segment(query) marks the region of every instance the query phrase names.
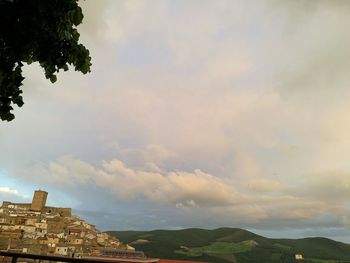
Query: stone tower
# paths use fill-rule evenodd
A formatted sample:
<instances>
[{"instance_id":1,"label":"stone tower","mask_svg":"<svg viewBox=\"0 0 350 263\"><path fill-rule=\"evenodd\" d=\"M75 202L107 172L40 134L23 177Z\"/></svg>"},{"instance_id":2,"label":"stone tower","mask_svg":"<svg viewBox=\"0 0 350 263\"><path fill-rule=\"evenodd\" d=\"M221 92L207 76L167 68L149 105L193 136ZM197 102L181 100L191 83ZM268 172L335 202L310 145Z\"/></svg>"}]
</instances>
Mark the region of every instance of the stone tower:
<instances>
[{"instance_id":1,"label":"stone tower","mask_svg":"<svg viewBox=\"0 0 350 263\"><path fill-rule=\"evenodd\" d=\"M31 205L30 210L34 211L38 211L38 212L42 211L45 207L46 206L46 202L48 194L48 192L40 190L36 190L34 193L33 199Z\"/></svg>"}]
</instances>

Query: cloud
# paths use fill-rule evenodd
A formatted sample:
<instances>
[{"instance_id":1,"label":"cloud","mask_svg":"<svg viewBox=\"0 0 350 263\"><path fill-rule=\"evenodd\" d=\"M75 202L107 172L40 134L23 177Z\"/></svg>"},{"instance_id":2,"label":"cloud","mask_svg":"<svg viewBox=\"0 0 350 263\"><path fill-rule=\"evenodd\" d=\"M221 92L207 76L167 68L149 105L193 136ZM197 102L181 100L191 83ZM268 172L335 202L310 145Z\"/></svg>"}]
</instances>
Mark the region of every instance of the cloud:
<instances>
[{"instance_id":1,"label":"cloud","mask_svg":"<svg viewBox=\"0 0 350 263\"><path fill-rule=\"evenodd\" d=\"M286 222L292 220L301 221L313 219L316 217L322 216L328 213L330 208L325 202L312 200L303 197L284 194L284 195L276 197L265 196L261 197L261 201L263 201L268 208L269 218L283 222L285 220Z\"/></svg>"},{"instance_id":2,"label":"cloud","mask_svg":"<svg viewBox=\"0 0 350 263\"><path fill-rule=\"evenodd\" d=\"M2 199L3 200L12 201L16 201L23 202L24 200L26 201L29 199L28 196L24 195L17 190L9 187L4 186L0 186L0 196Z\"/></svg>"},{"instance_id":3,"label":"cloud","mask_svg":"<svg viewBox=\"0 0 350 263\"><path fill-rule=\"evenodd\" d=\"M76 189L77 187L87 185L94 185L106 190L116 197L126 201L145 198L153 202L159 203L172 204L184 203L189 205L196 204L196 206L212 206L229 205L237 203L243 200L243 196L236 192L234 188L226 184L221 180L216 177L198 170L191 173L179 171L167 172L160 172L136 170L127 166L121 160L113 160L109 162L103 162L102 167L95 167L90 164L68 156L64 156L53 162L51 162L47 165L37 165L23 174L29 179L32 174L36 174L36 180L42 181L63 188L67 187Z\"/></svg>"},{"instance_id":4,"label":"cloud","mask_svg":"<svg viewBox=\"0 0 350 263\"><path fill-rule=\"evenodd\" d=\"M331 205L335 208L343 207L346 204L350 197L350 176L349 172L339 171L330 171L326 172L311 174L309 175L303 180L302 185L300 185L294 189L294 194L316 200L320 200Z\"/></svg>"},{"instance_id":5,"label":"cloud","mask_svg":"<svg viewBox=\"0 0 350 263\"><path fill-rule=\"evenodd\" d=\"M122 161L115 159L108 162L104 161L101 165L94 165L69 156L64 156L46 165L41 164L26 170L22 175L24 180L30 180L32 174L36 175L35 180L53 185L62 191L69 191L73 195L80 192L84 196L85 189L95 188L95 196L102 200L113 198L117 203L126 204L132 202L135 206L144 202L156 207L178 208L179 214L183 213L192 216L206 212L210 215L221 215L234 214L236 219L231 222L239 223L264 224L270 220L274 221L283 220L293 220L298 221L311 220L315 217L327 214L331 208L326 201L318 200L305 194L310 189L305 189L299 192L297 186L287 187L276 181L264 179L250 180L248 186L249 192L245 193L241 190L237 190L231 183L197 169L192 172L178 171L166 171L162 170L154 171L136 169L128 166ZM221 222L229 222L230 218L223 218Z\"/></svg>"},{"instance_id":6,"label":"cloud","mask_svg":"<svg viewBox=\"0 0 350 263\"><path fill-rule=\"evenodd\" d=\"M136 217L131 226L157 226L148 216L156 217L158 226L199 226L244 225L248 222L257 227L281 228L285 227L342 226L342 216L347 217L349 136L349 65L348 4L343 1L222 1L214 3L210 1L157 1L151 4L138 1L81 1L85 16L83 25L79 27L82 40L91 51L93 62L92 74L84 76L75 72L60 73L58 82L51 86L44 78L40 68L32 65L25 68L25 106L17 110L15 122L2 124L0 131L0 166L20 184L30 188L51 188L55 197L69 196L69 204L84 211L89 209L98 214L108 209L108 226L126 224ZM105 221L94 215L97 224L104 225ZM112 221L123 213L124 220Z\"/></svg>"},{"instance_id":7,"label":"cloud","mask_svg":"<svg viewBox=\"0 0 350 263\"><path fill-rule=\"evenodd\" d=\"M271 180L263 179L257 179L249 182L248 183L248 188L253 191L258 192L273 192L280 191L282 186L280 182Z\"/></svg>"},{"instance_id":8,"label":"cloud","mask_svg":"<svg viewBox=\"0 0 350 263\"><path fill-rule=\"evenodd\" d=\"M101 38L104 38L104 33L106 29L106 25L105 16L108 10L112 6L112 1L104 0L96 2L92 0L79 1L79 5L82 9L84 16L83 22L78 28L81 33L81 37L86 41L92 42L97 40L102 39L101 42L106 40Z\"/></svg>"},{"instance_id":9,"label":"cloud","mask_svg":"<svg viewBox=\"0 0 350 263\"><path fill-rule=\"evenodd\" d=\"M349 34L345 34L350 23L350 19L346 15L350 7L346 1L334 1L330 2L326 1L309 2L299 1L288 1L282 4L272 1L268 1L267 10L275 14L281 25L281 36L280 41L273 41L271 51L268 55L271 60L270 68L274 70L273 78L277 80L278 92L287 100L293 100L293 103L297 103L304 108L317 107L321 104L326 105L334 105L343 95L348 94L348 87L349 62L346 58L350 55L347 47L350 42Z\"/></svg>"},{"instance_id":10,"label":"cloud","mask_svg":"<svg viewBox=\"0 0 350 263\"><path fill-rule=\"evenodd\" d=\"M198 207L198 206L195 202L194 200L188 200L184 203L176 203L176 208L192 207Z\"/></svg>"},{"instance_id":11,"label":"cloud","mask_svg":"<svg viewBox=\"0 0 350 263\"><path fill-rule=\"evenodd\" d=\"M17 190L9 188L10 187L0 187L0 192L3 194L18 195L19 195Z\"/></svg>"}]
</instances>

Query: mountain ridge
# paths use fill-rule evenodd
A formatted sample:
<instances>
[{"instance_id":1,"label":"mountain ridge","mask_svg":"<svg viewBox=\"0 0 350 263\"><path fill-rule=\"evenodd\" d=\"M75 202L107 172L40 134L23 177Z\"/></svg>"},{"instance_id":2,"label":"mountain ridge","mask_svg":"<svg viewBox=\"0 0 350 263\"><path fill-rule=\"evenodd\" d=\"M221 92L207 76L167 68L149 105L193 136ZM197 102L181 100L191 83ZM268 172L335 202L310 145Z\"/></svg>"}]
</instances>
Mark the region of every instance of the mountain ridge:
<instances>
[{"instance_id":1,"label":"mountain ridge","mask_svg":"<svg viewBox=\"0 0 350 263\"><path fill-rule=\"evenodd\" d=\"M221 227L213 230L197 228L192 228L177 230L161 230L161 229L149 231L105 231L108 233L117 236L122 242L129 243L133 242L133 246L138 250L144 251L148 256L175 259L182 259L203 261L217 263L226 263L230 262L234 263L267 262L295 262L295 255L300 254L304 257L303 263L313 262L317 263L350 262L350 244L345 243L322 237L310 237L297 239L269 238L259 235L245 229L225 227ZM142 242L134 242L142 239Z\"/></svg>"}]
</instances>

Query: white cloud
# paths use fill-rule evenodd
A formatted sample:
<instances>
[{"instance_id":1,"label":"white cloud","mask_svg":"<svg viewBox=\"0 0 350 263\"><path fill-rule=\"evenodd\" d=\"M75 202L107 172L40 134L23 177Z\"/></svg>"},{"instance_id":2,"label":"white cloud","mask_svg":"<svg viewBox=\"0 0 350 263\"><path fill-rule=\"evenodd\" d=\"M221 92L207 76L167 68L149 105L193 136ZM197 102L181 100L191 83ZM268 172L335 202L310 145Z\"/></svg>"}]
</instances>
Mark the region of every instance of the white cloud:
<instances>
[{"instance_id":1,"label":"white cloud","mask_svg":"<svg viewBox=\"0 0 350 263\"><path fill-rule=\"evenodd\" d=\"M0 187L0 192L4 194L17 195L19 195L18 191L14 189L12 189L8 187Z\"/></svg>"},{"instance_id":2,"label":"white cloud","mask_svg":"<svg viewBox=\"0 0 350 263\"><path fill-rule=\"evenodd\" d=\"M244 200L243 196L236 192L234 188L226 184L221 180L216 177L196 169L193 173L179 171L175 172L158 172L137 170L127 166L119 160L113 160L109 162L104 162L101 167L95 167L90 164L69 156L65 156L47 165L38 165L24 172L24 176L30 178L32 174L36 174L36 180L42 181L60 187L76 188L83 185L95 185L106 190L118 198L126 200L135 200L145 198L153 202L160 203L171 204L184 203L188 205L203 206L232 205Z\"/></svg>"},{"instance_id":3,"label":"white cloud","mask_svg":"<svg viewBox=\"0 0 350 263\"><path fill-rule=\"evenodd\" d=\"M176 208L180 208L191 207L198 207L198 206L194 200L188 200L184 203L176 203Z\"/></svg>"},{"instance_id":4,"label":"white cloud","mask_svg":"<svg viewBox=\"0 0 350 263\"><path fill-rule=\"evenodd\" d=\"M154 206L176 207L185 213L194 215L206 211L210 214L223 215L228 213L235 214L237 223L249 222L259 224L269 220L294 220L299 221L312 220L317 216L325 215L330 212L342 214L341 210L335 211L327 200L315 200L315 191L306 188L300 189L298 185L286 186L276 181L264 179L259 179L247 181L250 192L239 191L231 184L213 175L197 170L192 172L176 171L150 171L135 169L116 159L96 166L69 156L65 156L47 165L40 165L30 169L26 169L23 180L32 180L31 175L36 174L35 180L53 185L62 191L79 192L84 196L84 189L94 187L96 191L112 196L118 202L134 202L135 204L146 201Z\"/></svg>"},{"instance_id":5,"label":"white cloud","mask_svg":"<svg viewBox=\"0 0 350 263\"><path fill-rule=\"evenodd\" d=\"M17 190L18 189L12 189L14 188L4 186L0 186L0 197L4 199L2 200L13 201L19 201L28 200L29 198L28 196L24 195ZM0 200L1 202L1 198Z\"/></svg>"}]
</instances>

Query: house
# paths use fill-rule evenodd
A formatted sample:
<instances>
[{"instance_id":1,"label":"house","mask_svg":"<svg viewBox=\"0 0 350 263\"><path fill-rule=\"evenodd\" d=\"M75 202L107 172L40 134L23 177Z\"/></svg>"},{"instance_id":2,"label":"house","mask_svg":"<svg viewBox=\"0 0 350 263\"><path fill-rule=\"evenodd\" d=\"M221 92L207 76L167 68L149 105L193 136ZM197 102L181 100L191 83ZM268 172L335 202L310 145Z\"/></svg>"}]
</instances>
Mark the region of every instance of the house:
<instances>
[{"instance_id":1,"label":"house","mask_svg":"<svg viewBox=\"0 0 350 263\"><path fill-rule=\"evenodd\" d=\"M27 225L35 225L35 223L39 220L37 218L29 217L30 218L26 218L25 223Z\"/></svg>"},{"instance_id":2,"label":"house","mask_svg":"<svg viewBox=\"0 0 350 263\"><path fill-rule=\"evenodd\" d=\"M47 235L48 244L54 244L58 244L60 240L58 236L53 234L49 235ZM50 245L52 246L54 245Z\"/></svg>"},{"instance_id":3,"label":"house","mask_svg":"<svg viewBox=\"0 0 350 263\"><path fill-rule=\"evenodd\" d=\"M60 245L61 246L56 246L55 250L55 254L61 255L63 256L67 256L69 252L68 250L68 246L64 246Z\"/></svg>"},{"instance_id":4,"label":"house","mask_svg":"<svg viewBox=\"0 0 350 263\"><path fill-rule=\"evenodd\" d=\"M83 244L83 240L82 238L78 238L73 236L68 236L68 243L74 245L81 245Z\"/></svg>"},{"instance_id":5,"label":"house","mask_svg":"<svg viewBox=\"0 0 350 263\"><path fill-rule=\"evenodd\" d=\"M69 232L68 230L69 235L80 236L82 231L81 229L76 227L69 228Z\"/></svg>"},{"instance_id":6,"label":"house","mask_svg":"<svg viewBox=\"0 0 350 263\"><path fill-rule=\"evenodd\" d=\"M46 231L47 227L47 223L45 222L37 222L39 223L34 223L35 227L39 229L45 229Z\"/></svg>"},{"instance_id":7,"label":"house","mask_svg":"<svg viewBox=\"0 0 350 263\"><path fill-rule=\"evenodd\" d=\"M59 245L61 246L56 246L55 250L55 254L61 255L64 256L71 256L75 251L75 247L73 246Z\"/></svg>"},{"instance_id":8,"label":"house","mask_svg":"<svg viewBox=\"0 0 350 263\"><path fill-rule=\"evenodd\" d=\"M57 236L58 238L63 239L67 239L67 237L63 231L62 233L58 233Z\"/></svg>"},{"instance_id":9,"label":"house","mask_svg":"<svg viewBox=\"0 0 350 263\"><path fill-rule=\"evenodd\" d=\"M26 233L34 233L36 231L36 227L35 226L27 225L20 225L19 228L20 229L24 231Z\"/></svg>"},{"instance_id":10,"label":"house","mask_svg":"<svg viewBox=\"0 0 350 263\"><path fill-rule=\"evenodd\" d=\"M37 234L35 233L24 233L23 236L23 238L30 239L34 239L38 238Z\"/></svg>"}]
</instances>

